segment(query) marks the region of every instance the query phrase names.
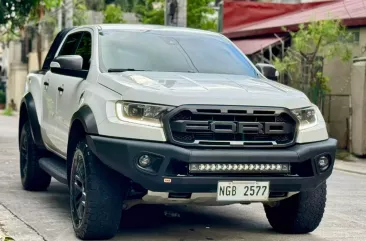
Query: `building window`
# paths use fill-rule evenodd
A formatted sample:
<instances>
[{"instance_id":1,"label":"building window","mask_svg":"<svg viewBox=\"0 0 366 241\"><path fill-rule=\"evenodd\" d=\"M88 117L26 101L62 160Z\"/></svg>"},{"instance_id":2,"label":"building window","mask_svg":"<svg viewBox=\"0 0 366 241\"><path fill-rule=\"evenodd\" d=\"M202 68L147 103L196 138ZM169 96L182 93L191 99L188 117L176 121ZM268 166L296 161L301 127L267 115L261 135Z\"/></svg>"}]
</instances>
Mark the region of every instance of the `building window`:
<instances>
[{"instance_id":1,"label":"building window","mask_svg":"<svg viewBox=\"0 0 366 241\"><path fill-rule=\"evenodd\" d=\"M360 29L348 29L348 31L351 35L350 39L345 40L344 38L343 38L338 39L342 42L346 43L357 44L359 43L360 35Z\"/></svg>"},{"instance_id":2,"label":"building window","mask_svg":"<svg viewBox=\"0 0 366 241\"><path fill-rule=\"evenodd\" d=\"M359 43L360 37L360 30L356 30L358 31L352 31L353 38L353 42L355 43Z\"/></svg>"}]
</instances>

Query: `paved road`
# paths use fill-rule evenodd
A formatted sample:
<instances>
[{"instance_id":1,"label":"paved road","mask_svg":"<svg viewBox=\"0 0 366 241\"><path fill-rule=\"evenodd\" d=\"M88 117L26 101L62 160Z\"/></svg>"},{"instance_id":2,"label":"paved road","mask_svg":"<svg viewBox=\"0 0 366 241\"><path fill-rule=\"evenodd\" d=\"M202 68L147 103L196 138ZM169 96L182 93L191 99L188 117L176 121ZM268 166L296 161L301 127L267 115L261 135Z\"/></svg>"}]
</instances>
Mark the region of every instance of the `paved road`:
<instances>
[{"instance_id":1,"label":"paved road","mask_svg":"<svg viewBox=\"0 0 366 241\"><path fill-rule=\"evenodd\" d=\"M328 184L329 192L326 213L320 227L313 234L295 236L277 234L272 231L266 219L261 204L247 206L235 205L223 207L191 208L179 208L173 209L180 214L180 218L171 218L163 217L157 220L152 213L157 209L150 207L145 210L139 209L131 210L123 220L120 234L113 240L144 241L167 241L210 240L251 241L255 240L272 241L345 241L366 241L366 176L335 171ZM67 189L57 182L53 182L47 192L39 193L26 192L22 190L19 178L17 140L17 118L0 116L0 233L6 231L19 241L71 241L75 240L70 222ZM156 211L161 215L163 211Z\"/></svg>"}]
</instances>

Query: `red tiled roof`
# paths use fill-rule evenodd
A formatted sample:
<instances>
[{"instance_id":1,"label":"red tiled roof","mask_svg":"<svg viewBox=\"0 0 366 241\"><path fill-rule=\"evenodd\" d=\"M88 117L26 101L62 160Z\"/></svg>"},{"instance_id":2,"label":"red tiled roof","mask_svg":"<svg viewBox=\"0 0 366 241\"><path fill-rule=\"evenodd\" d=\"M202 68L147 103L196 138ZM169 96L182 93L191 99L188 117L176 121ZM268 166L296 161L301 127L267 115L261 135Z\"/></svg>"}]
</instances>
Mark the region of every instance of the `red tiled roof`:
<instances>
[{"instance_id":1,"label":"red tiled roof","mask_svg":"<svg viewBox=\"0 0 366 241\"><path fill-rule=\"evenodd\" d=\"M250 55L259 51L264 48L269 46L275 43L280 41L280 39L275 37L268 37L266 38L244 39L237 40L233 40L233 42L244 54L249 55Z\"/></svg>"},{"instance_id":2,"label":"red tiled roof","mask_svg":"<svg viewBox=\"0 0 366 241\"><path fill-rule=\"evenodd\" d=\"M346 26L355 26L366 25L366 0L335 0L335 1L323 3L310 9L297 11L270 18L255 22L248 23L239 27L232 31L224 31L225 35L231 38L241 37L256 36L265 34L282 32L282 25L292 30L296 30L297 26L302 23L306 23L312 20L341 19Z\"/></svg>"},{"instance_id":3,"label":"red tiled roof","mask_svg":"<svg viewBox=\"0 0 366 241\"><path fill-rule=\"evenodd\" d=\"M293 12L297 12L306 10L312 8L321 4L324 4L324 0L320 2L314 2L298 4L291 4L273 3L242 0L224 0L223 23L223 28L225 32L229 32L234 31L239 28L239 29L248 24L254 23L266 19L286 14Z\"/></svg>"}]
</instances>

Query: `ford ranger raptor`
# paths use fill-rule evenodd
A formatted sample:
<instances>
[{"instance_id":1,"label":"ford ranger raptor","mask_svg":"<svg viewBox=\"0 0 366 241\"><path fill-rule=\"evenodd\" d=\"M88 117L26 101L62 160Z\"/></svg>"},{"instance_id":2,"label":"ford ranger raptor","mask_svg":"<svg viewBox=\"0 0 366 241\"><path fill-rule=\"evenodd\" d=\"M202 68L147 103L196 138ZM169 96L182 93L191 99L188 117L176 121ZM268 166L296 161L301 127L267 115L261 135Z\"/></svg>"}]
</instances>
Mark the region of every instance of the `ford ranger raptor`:
<instances>
[{"instance_id":1,"label":"ford ranger raptor","mask_svg":"<svg viewBox=\"0 0 366 241\"><path fill-rule=\"evenodd\" d=\"M220 205L262 203L269 222L276 232L297 234L313 232L322 220L326 202L326 182L333 170L337 141L329 137L321 112L303 93L280 83L270 76L275 71L259 71L269 65L258 68L226 37L218 33L186 28L146 25L109 24L72 27L59 32L52 44L41 69L27 76L24 96L21 102L19 124L20 174L24 190L41 191L48 189L52 177L68 186L70 201L71 219L76 236L82 240L111 238L116 235L123 212L135 205L151 204L174 205Z\"/></svg>"}]
</instances>

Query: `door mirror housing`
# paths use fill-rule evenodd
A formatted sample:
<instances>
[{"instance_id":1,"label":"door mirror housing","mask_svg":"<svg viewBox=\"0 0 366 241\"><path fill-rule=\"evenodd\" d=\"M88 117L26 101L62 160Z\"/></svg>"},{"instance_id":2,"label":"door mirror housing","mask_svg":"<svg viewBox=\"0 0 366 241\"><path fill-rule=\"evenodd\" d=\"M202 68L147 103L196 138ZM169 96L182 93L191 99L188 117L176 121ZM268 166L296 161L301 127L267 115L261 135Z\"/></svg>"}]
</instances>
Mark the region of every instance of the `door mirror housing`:
<instances>
[{"instance_id":1,"label":"door mirror housing","mask_svg":"<svg viewBox=\"0 0 366 241\"><path fill-rule=\"evenodd\" d=\"M255 65L260 72L267 78L274 81L278 81L279 73L277 69L273 65L269 64L262 63L258 63Z\"/></svg>"},{"instance_id":2,"label":"door mirror housing","mask_svg":"<svg viewBox=\"0 0 366 241\"><path fill-rule=\"evenodd\" d=\"M53 73L55 69L61 70L59 69L68 70L73 70L78 71L82 70L83 62L83 58L79 55L62 55L57 57L51 62L50 67Z\"/></svg>"}]
</instances>

